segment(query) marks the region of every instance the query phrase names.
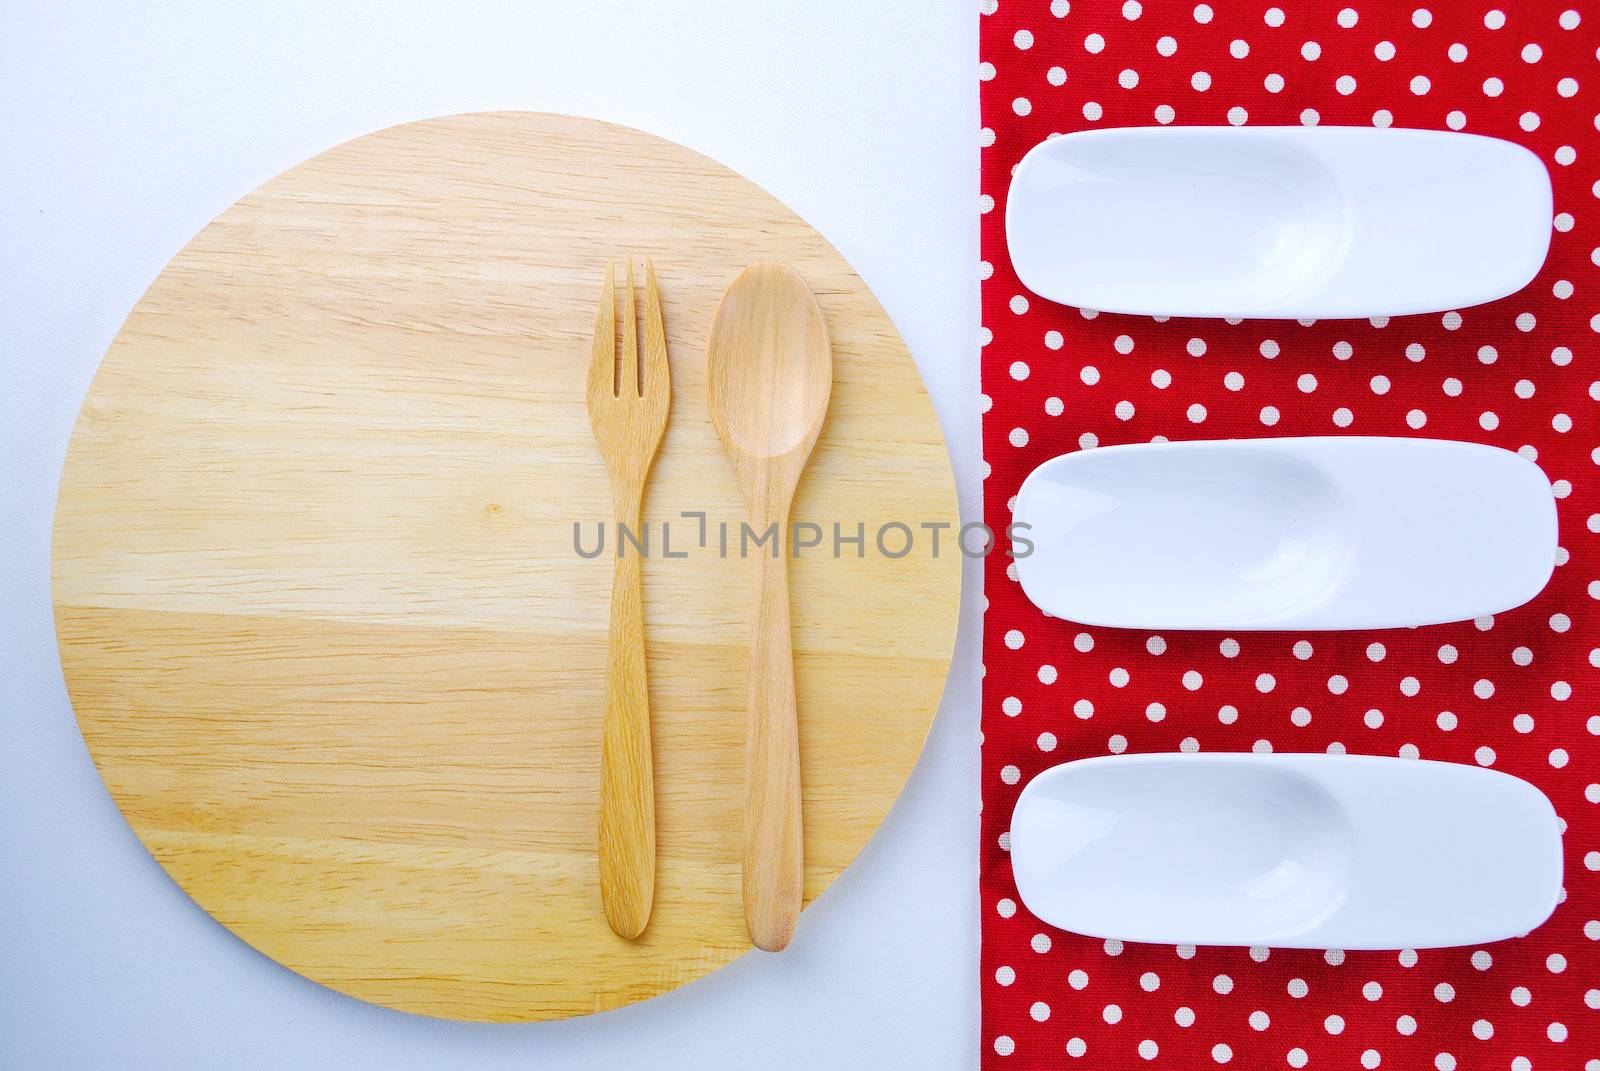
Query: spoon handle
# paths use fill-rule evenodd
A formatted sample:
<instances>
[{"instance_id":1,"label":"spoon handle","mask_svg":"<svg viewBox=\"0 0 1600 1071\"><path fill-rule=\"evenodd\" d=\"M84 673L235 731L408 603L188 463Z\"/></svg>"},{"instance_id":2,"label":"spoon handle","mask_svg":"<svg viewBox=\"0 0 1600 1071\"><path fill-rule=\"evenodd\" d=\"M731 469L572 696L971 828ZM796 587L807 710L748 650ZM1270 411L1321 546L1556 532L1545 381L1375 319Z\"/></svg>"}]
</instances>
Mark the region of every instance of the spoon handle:
<instances>
[{"instance_id":1,"label":"spoon handle","mask_svg":"<svg viewBox=\"0 0 1600 1071\"><path fill-rule=\"evenodd\" d=\"M801 909L803 874L802 818L797 718L786 564L780 539L777 558L760 552L755 558L744 812L743 897L748 931L755 946L767 951L781 951L789 942Z\"/></svg>"},{"instance_id":2,"label":"spoon handle","mask_svg":"<svg viewBox=\"0 0 1600 1071\"><path fill-rule=\"evenodd\" d=\"M621 543L614 568L610 612L606 699L603 728L599 836L600 886L605 913L612 930L624 938L635 938L645 929L651 912L655 877L655 832L651 734L645 654L641 584L641 554L636 548L624 552ZM636 503L629 515L618 520L639 532L639 510Z\"/></svg>"}]
</instances>

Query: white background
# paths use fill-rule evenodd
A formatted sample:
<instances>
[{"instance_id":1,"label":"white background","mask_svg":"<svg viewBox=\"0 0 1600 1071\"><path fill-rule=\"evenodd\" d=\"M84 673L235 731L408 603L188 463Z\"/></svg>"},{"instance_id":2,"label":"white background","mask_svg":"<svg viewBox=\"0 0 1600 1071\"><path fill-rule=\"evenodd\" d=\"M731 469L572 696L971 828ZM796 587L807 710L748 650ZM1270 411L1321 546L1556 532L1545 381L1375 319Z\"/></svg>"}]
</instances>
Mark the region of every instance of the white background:
<instances>
[{"instance_id":1,"label":"white background","mask_svg":"<svg viewBox=\"0 0 1600 1071\"><path fill-rule=\"evenodd\" d=\"M352 137L412 119L471 110L528 109L591 115L639 127L705 152L756 181L813 223L860 271L904 333L943 418L968 520L978 513L976 11L964 0L534 0L517 3L106 3L0 0L0 670L0 1065L6 1068L567 1067L967 1067L977 1061L977 572L969 562L960 648L942 712L907 791L861 858L805 916L793 946L780 956L753 954L697 983L642 1005L566 1022L498 1026L429 1020L366 1005L303 980L237 941L186 898L139 845L110 802L83 745L66 698L54 642L48 583L50 518L72 421L101 355L144 288L193 234L245 192L301 160Z\"/></svg>"}]
</instances>

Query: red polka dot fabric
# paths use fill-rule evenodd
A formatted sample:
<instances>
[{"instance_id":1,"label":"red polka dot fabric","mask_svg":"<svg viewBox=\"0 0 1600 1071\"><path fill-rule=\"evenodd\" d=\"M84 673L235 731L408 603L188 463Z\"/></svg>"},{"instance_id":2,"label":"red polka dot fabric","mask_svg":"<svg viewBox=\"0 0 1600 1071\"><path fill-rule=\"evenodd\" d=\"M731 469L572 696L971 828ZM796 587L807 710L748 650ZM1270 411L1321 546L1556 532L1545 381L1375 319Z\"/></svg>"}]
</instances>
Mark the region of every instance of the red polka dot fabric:
<instances>
[{"instance_id":1,"label":"red polka dot fabric","mask_svg":"<svg viewBox=\"0 0 1600 1071\"><path fill-rule=\"evenodd\" d=\"M1416 435L1477 441L1519 451L1543 467L1559 496L1560 550L1553 580L1534 602L1493 618L1412 630L1336 633L1154 633L1088 628L1046 617L1025 599L1001 552L987 559L982 779L982 1057L986 1068L1496 1069L1502 1071L1600 1071L1600 333L1600 11L1565 2L1427 3L1098 0L983 0L981 26L984 454L986 517L1002 528L1021 480L1038 464L1062 452L1150 440L1342 434ZM1033 918L1017 897L1004 837L1017 794L1035 774L1062 761L1110 753L1193 751L1359 752L1483 765L1528 779L1547 792L1565 824L1565 902L1529 937L1479 947L1378 952L1176 947L1101 942L1057 930ZM1003 220L1009 175L1026 150L1055 132L1154 124L1344 125L1465 130L1523 143L1547 164L1555 186L1552 243L1546 267L1524 291L1492 303L1433 315L1338 321L1156 320L1059 306L1025 291L1007 261Z\"/></svg>"}]
</instances>

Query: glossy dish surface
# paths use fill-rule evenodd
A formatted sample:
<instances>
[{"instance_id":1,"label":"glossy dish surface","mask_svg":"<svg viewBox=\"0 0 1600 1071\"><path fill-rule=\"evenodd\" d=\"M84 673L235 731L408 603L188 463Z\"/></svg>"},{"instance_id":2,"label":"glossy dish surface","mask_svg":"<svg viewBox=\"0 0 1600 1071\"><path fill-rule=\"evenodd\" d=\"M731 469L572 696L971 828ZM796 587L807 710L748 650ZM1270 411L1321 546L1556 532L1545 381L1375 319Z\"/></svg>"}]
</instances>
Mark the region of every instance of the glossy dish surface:
<instances>
[{"instance_id":1,"label":"glossy dish surface","mask_svg":"<svg viewBox=\"0 0 1600 1071\"><path fill-rule=\"evenodd\" d=\"M1345 755L1159 754L1098 757L1059 765L1036 776L1019 797L1011 822L1011 858L1020 897L1031 912L1050 925L1090 936L1156 943L1362 949L1441 947L1518 937L1546 920L1558 901L1562 871L1560 825L1549 800L1532 784L1496 771L1442 762Z\"/></svg>"},{"instance_id":2,"label":"glossy dish surface","mask_svg":"<svg viewBox=\"0 0 1600 1071\"><path fill-rule=\"evenodd\" d=\"M1024 156L1011 181L1006 210L1007 246L1018 277L1029 290L1057 302L1111 312L1187 316L1281 318L1362 317L1458 309L1503 297L1526 286L1544 262L1550 240L1552 197L1549 175L1537 155L1500 139L1440 131L1321 127L1153 127L1085 131L1046 140Z\"/></svg>"},{"instance_id":3,"label":"glossy dish surface","mask_svg":"<svg viewBox=\"0 0 1600 1071\"><path fill-rule=\"evenodd\" d=\"M1015 500L1013 518L1033 547L1016 561L1017 577L1028 599L1051 616L1106 627L1181 629L1342 629L1404 627L1466 619L1519 606L1541 591L1553 570L1557 543L1555 504L1548 478L1537 465L1503 448L1446 440L1351 436L1134 444L1074 452L1044 462L1026 479Z\"/></svg>"}]
</instances>

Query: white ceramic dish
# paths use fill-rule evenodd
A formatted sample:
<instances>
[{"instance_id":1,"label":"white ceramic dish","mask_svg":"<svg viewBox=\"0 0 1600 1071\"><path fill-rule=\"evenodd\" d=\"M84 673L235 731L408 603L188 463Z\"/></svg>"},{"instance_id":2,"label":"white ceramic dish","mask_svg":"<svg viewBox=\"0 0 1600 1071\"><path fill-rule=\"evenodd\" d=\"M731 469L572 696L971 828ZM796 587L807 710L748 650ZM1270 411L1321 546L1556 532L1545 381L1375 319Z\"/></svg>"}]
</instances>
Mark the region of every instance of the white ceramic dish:
<instances>
[{"instance_id":1,"label":"white ceramic dish","mask_svg":"<svg viewBox=\"0 0 1600 1071\"><path fill-rule=\"evenodd\" d=\"M1159 315L1278 318L1361 317L1442 311L1486 302L1519 290L1534 277L1546 257L1553 222L1549 174L1535 153L1510 142L1474 135L1435 131L1333 127L1158 127L1093 130L1050 139L1033 148L1015 169L1006 206L1006 237L1013 268L1026 288L1053 301L1105 311Z\"/></svg>"},{"instance_id":2,"label":"white ceramic dish","mask_svg":"<svg viewBox=\"0 0 1600 1071\"><path fill-rule=\"evenodd\" d=\"M1084 935L1154 943L1357 949L1427 948L1486 942L1523 935L1547 919L1559 900L1562 876L1561 825L1548 799L1528 781L1478 767L1420 760L1342 755L1162 754L1101 757L1066 763L1040 773L1026 786L1013 811L1009 849L1018 890L1026 907L1045 923Z\"/></svg>"},{"instance_id":3,"label":"white ceramic dish","mask_svg":"<svg viewBox=\"0 0 1600 1071\"><path fill-rule=\"evenodd\" d=\"M1502 448L1444 440L1372 437L1313 437L1140 444L1099 448L1063 455L1043 463L1025 480L1013 504L1013 521L1034 547L1015 561L1017 578L1030 601L1052 616L1107 627L1166 629L1347 629L1403 627L1466 619L1511 609L1538 594L1552 573L1557 549L1556 511L1550 483L1538 465Z\"/></svg>"}]
</instances>

